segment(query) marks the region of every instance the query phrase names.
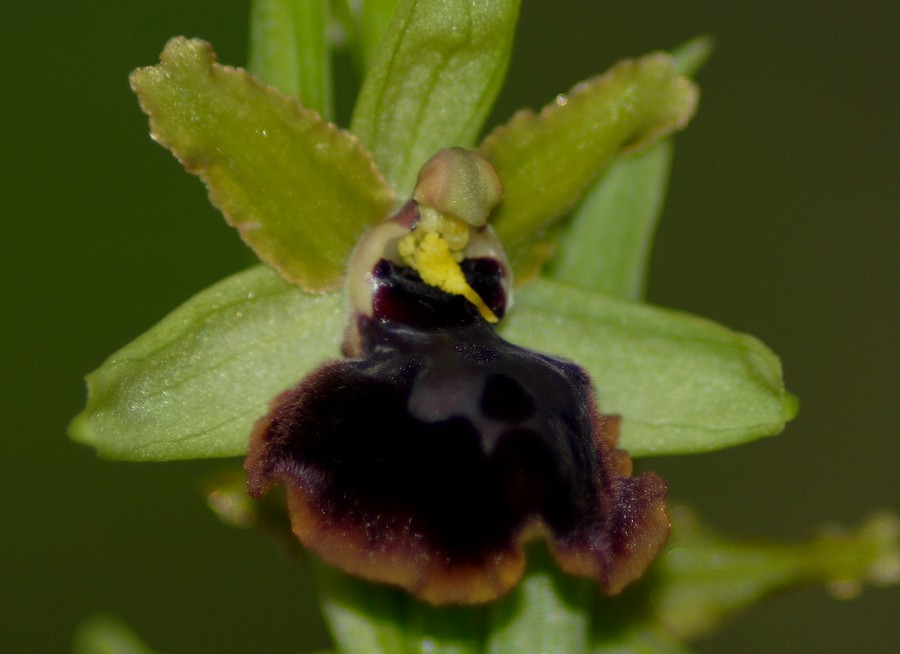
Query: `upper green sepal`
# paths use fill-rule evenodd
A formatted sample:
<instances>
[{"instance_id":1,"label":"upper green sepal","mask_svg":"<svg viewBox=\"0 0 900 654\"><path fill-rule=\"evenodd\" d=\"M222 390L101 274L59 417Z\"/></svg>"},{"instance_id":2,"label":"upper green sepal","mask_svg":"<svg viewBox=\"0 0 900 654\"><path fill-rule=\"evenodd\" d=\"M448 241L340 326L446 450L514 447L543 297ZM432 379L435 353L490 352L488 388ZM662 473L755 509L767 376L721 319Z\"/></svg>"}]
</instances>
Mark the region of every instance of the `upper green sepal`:
<instances>
[{"instance_id":1,"label":"upper green sepal","mask_svg":"<svg viewBox=\"0 0 900 654\"><path fill-rule=\"evenodd\" d=\"M698 88L687 78L678 74L669 55L658 53L618 63L608 73L577 85L536 114L529 110L520 111L506 124L495 129L481 144L481 150L494 164L504 184L505 198L493 217L493 224L505 246L520 283L534 276L550 251L542 240L549 229L572 208L599 173L619 155L637 150L686 125L693 114L698 100Z\"/></svg>"},{"instance_id":2,"label":"upper green sepal","mask_svg":"<svg viewBox=\"0 0 900 654\"><path fill-rule=\"evenodd\" d=\"M171 150L189 171L201 177L208 187L211 200L259 256L289 280L312 292L339 286L346 261L364 229L389 215L397 200L376 168L371 156L355 137L322 119L319 114L301 106L297 100L257 81L245 71L218 65L209 43L177 37L167 43L158 65L135 70L130 79L150 122L153 138Z\"/></svg>"}]
</instances>

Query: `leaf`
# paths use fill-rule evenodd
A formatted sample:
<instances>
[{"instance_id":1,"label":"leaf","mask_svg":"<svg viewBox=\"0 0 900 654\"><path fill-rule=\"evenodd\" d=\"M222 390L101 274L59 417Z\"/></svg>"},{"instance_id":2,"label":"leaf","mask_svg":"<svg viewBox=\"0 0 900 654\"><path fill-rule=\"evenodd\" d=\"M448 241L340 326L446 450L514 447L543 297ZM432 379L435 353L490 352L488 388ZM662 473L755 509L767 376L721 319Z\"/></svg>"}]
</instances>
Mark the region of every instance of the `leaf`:
<instances>
[{"instance_id":1,"label":"leaf","mask_svg":"<svg viewBox=\"0 0 900 654\"><path fill-rule=\"evenodd\" d=\"M199 175L209 188L210 199L260 257L305 290L324 290L339 285L345 262L364 229L387 216L395 205L394 195L377 172L370 156L352 135L324 122L321 117L273 88L261 85L244 71L217 65L212 49L206 42L178 37L168 42L159 65L136 70L130 79L150 120L153 137L173 152L189 172Z\"/></svg>"},{"instance_id":2,"label":"leaf","mask_svg":"<svg viewBox=\"0 0 900 654\"><path fill-rule=\"evenodd\" d=\"M331 115L331 77L328 36L328 4L326 0L252 0L250 13L249 71L259 79L278 88L284 93L297 97L304 106L329 119Z\"/></svg>"},{"instance_id":3,"label":"leaf","mask_svg":"<svg viewBox=\"0 0 900 654\"><path fill-rule=\"evenodd\" d=\"M383 38L377 55L370 66L354 111L351 129L373 153L382 171L403 197L411 194L418 170L432 154L443 148L453 146L472 147L500 87L508 65L520 0L496 0L492 2L448 2L444 0L404 0L397 8Z\"/></svg>"},{"instance_id":4,"label":"leaf","mask_svg":"<svg viewBox=\"0 0 900 654\"><path fill-rule=\"evenodd\" d=\"M76 440L94 446L103 457L132 460L163 460L244 455L253 422L267 411L268 402L279 392L295 384L316 365L337 355L345 319L343 294L306 295L262 265L225 279L187 301L146 333L110 357L98 370L87 376L88 406L72 423L69 434Z\"/></svg>"},{"instance_id":5,"label":"leaf","mask_svg":"<svg viewBox=\"0 0 900 654\"><path fill-rule=\"evenodd\" d=\"M545 279L539 279L522 289L502 331L505 338L522 346L570 359L584 367L594 380L601 412L622 415L621 446L635 456L698 452L722 448L780 432L792 413L791 398L784 392L779 359L754 337L733 332L712 322L686 314L617 299Z\"/></svg>"},{"instance_id":6,"label":"leaf","mask_svg":"<svg viewBox=\"0 0 900 654\"><path fill-rule=\"evenodd\" d=\"M812 583L824 583L836 597L847 598L859 593L864 583L886 585L900 583L900 520L896 515L884 514L874 516L853 531L832 528L805 543L742 542L721 538L699 524L690 512L682 507L672 512L673 527L671 541L653 569L652 575L643 582L625 602L640 597L644 603L643 610L634 612L646 615L647 624L660 628L680 639L696 638L709 632L728 617L776 592Z\"/></svg>"},{"instance_id":7,"label":"leaf","mask_svg":"<svg viewBox=\"0 0 900 654\"><path fill-rule=\"evenodd\" d=\"M116 617L98 614L87 619L79 626L73 638L73 653L78 654L155 654L156 651L145 645L130 627Z\"/></svg>"},{"instance_id":8,"label":"leaf","mask_svg":"<svg viewBox=\"0 0 900 654\"><path fill-rule=\"evenodd\" d=\"M604 75L581 83L546 107L537 115L529 110L520 111L506 124L495 129L481 144L481 150L494 164L504 184L505 197L494 217L494 226L503 242L520 282L536 273L537 266L548 254L546 244L539 241L555 222L569 211L596 177L617 155L637 150L685 126L695 110L698 93L692 82L676 73L669 55L658 53L619 63Z\"/></svg>"}]
</instances>

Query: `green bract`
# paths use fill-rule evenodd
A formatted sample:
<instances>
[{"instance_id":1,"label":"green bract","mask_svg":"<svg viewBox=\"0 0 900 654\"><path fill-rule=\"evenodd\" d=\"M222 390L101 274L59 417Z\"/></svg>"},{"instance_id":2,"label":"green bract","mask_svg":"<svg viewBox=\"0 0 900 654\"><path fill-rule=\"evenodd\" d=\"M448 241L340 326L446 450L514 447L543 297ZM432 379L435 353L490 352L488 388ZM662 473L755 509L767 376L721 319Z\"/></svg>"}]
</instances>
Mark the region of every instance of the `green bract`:
<instances>
[{"instance_id":1,"label":"green bract","mask_svg":"<svg viewBox=\"0 0 900 654\"><path fill-rule=\"evenodd\" d=\"M125 624L115 617L101 614L93 616L82 623L74 635L72 650L74 654L160 654L141 641L137 635Z\"/></svg>"},{"instance_id":2,"label":"green bract","mask_svg":"<svg viewBox=\"0 0 900 654\"><path fill-rule=\"evenodd\" d=\"M662 206L672 158L673 146L668 140L639 155L620 160L588 191L559 240L559 253L550 268L550 274L558 280L602 291L620 297L636 300L644 295L647 262L656 225ZM608 244L600 250L578 246L583 243Z\"/></svg>"}]
</instances>

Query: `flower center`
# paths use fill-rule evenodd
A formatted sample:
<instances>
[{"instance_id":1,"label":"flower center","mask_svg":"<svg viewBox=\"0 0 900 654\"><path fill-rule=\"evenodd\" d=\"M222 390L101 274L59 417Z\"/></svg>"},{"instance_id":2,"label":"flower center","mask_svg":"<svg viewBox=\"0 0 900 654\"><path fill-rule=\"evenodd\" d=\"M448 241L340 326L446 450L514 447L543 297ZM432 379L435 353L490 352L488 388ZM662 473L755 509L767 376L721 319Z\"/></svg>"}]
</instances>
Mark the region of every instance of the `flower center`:
<instances>
[{"instance_id":1,"label":"flower center","mask_svg":"<svg viewBox=\"0 0 900 654\"><path fill-rule=\"evenodd\" d=\"M464 249L468 243L470 226L458 218L445 215L433 208L424 206L420 207L421 219L415 229L401 239L398 244L398 253L406 264L417 271L424 282L451 294L461 295L474 304L483 318L490 323L497 323L499 319L467 281L460 265L464 257Z\"/></svg>"}]
</instances>

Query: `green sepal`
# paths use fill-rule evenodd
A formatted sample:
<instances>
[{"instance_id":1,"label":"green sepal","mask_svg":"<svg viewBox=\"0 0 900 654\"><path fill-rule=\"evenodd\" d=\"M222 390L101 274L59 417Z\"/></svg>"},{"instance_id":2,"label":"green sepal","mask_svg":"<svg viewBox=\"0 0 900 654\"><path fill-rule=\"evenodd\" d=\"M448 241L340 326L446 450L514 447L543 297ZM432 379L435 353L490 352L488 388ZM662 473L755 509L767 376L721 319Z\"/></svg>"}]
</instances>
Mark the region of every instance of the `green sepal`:
<instances>
[{"instance_id":1,"label":"green sepal","mask_svg":"<svg viewBox=\"0 0 900 654\"><path fill-rule=\"evenodd\" d=\"M326 290L339 286L347 258L366 227L388 216L396 202L393 192L380 175L371 157L354 136L324 121L316 112L303 108L295 99L257 81L245 71L218 65L209 43L177 37L168 42L159 65L138 69L131 76L132 85L149 117L153 138L171 150L189 172L199 175L209 188L209 197L262 260L308 291Z\"/></svg>"},{"instance_id":2,"label":"green sepal","mask_svg":"<svg viewBox=\"0 0 900 654\"><path fill-rule=\"evenodd\" d=\"M346 313L342 293L312 295L303 293L263 265L225 279L187 301L143 335L111 356L98 370L87 376L88 403L70 426L71 437L96 448L101 457L130 460L162 460L221 457L244 454L254 421L264 414L275 395L298 382L319 363L337 356Z\"/></svg>"},{"instance_id":3,"label":"green sepal","mask_svg":"<svg viewBox=\"0 0 900 654\"><path fill-rule=\"evenodd\" d=\"M509 341L539 351L569 359L584 367L593 379L601 412L622 415L620 446L634 456L699 452L732 446L764 436L778 434L793 415L792 399L784 390L779 359L757 339L695 316L619 299L540 277L517 293L514 308L500 331Z\"/></svg>"},{"instance_id":4,"label":"green sepal","mask_svg":"<svg viewBox=\"0 0 900 654\"><path fill-rule=\"evenodd\" d=\"M658 53L616 64L608 73L578 85L536 114L529 110L520 111L506 124L495 129L481 144L481 150L494 164L504 184L505 197L493 218L493 224L505 246L519 282L532 278L551 251L543 239L547 231L572 208L600 172L618 155L638 150L676 130L684 127L694 112L698 95L696 85L676 72L669 54Z\"/></svg>"},{"instance_id":5,"label":"green sepal","mask_svg":"<svg viewBox=\"0 0 900 654\"><path fill-rule=\"evenodd\" d=\"M262 81L278 88L284 93L297 97L303 106L317 112L326 118L331 119L331 74L327 0L252 0L250 10L249 71Z\"/></svg>"},{"instance_id":6,"label":"green sepal","mask_svg":"<svg viewBox=\"0 0 900 654\"><path fill-rule=\"evenodd\" d=\"M499 0L492 2L448 2L444 0L405 0L398 5L365 78L354 112L351 129L373 153L381 170L402 196L410 196L419 169L429 157L442 148L453 146L472 147L502 83L509 61L520 0Z\"/></svg>"}]
</instances>

